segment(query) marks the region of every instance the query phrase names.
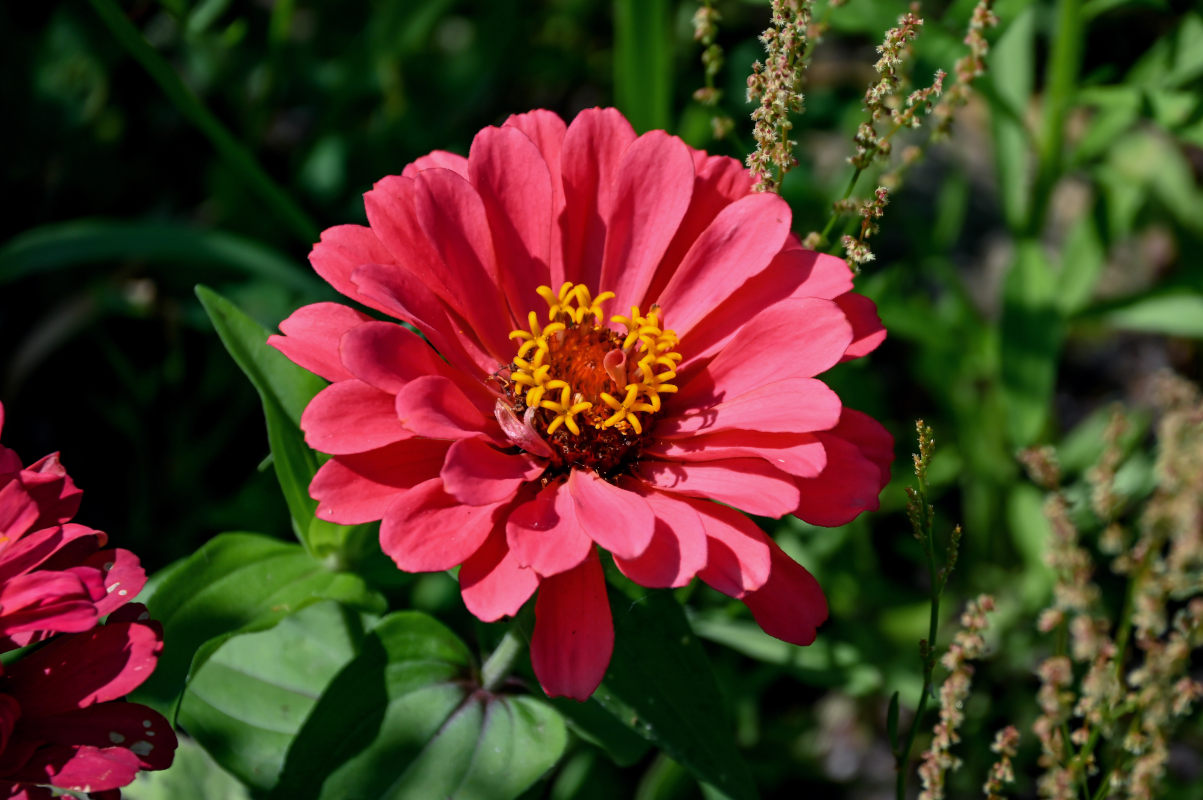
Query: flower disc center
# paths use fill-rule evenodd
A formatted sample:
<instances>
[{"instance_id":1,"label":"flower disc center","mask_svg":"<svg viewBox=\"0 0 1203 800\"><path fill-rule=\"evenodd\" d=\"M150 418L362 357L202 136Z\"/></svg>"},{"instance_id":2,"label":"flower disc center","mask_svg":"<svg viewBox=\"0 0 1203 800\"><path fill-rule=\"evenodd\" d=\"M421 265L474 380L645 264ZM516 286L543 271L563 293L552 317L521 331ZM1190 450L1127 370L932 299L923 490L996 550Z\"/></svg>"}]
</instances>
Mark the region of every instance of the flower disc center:
<instances>
[{"instance_id":1,"label":"flower disc center","mask_svg":"<svg viewBox=\"0 0 1203 800\"><path fill-rule=\"evenodd\" d=\"M535 311L528 313L528 329L514 329L509 338L522 341L513 362L499 370L508 411L551 449L553 466L589 468L608 478L633 459L651 418L661 409L661 394L678 391L672 381L682 356L675 350L678 341L674 331L662 328L659 308L653 305L646 315L633 306L630 316L612 316L610 321L625 326L625 334L602 324L601 304L615 295L607 291L593 298L586 286L565 282L558 293L543 285L536 290L548 305L547 324L541 325Z\"/></svg>"}]
</instances>

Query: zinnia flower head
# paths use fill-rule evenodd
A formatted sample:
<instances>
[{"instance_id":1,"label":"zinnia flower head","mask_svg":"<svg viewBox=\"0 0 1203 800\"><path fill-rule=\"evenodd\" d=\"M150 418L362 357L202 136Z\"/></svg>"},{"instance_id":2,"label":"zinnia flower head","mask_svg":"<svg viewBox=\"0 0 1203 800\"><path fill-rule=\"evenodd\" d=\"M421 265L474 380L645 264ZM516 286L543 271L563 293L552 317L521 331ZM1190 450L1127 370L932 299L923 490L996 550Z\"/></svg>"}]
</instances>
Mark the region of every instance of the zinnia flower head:
<instances>
[{"instance_id":1,"label":"zinnia flower head","mask_svg":"<svg viewBox=\"0 0 1203 800\"><path fill-rule=\"evenodd\" d=\"M106 534L71 522L82 497L54 453L26 468L14 452L0 445L0 653L38 642L45 642L0 667L0 796L33 800L55 796L47 786L117 797L117 789L131 782L139 769L163 769L171 764L177 740L168 722L153 710L121 699L147 679L154 668L162 644L159 626L147 620L144 606L128 604L146 581L137 557L125 549L104 549ZM0 404L0 433L4 423L4 408Z\"/></svg>"},{"instance_id":2,"label":"zinnia flower head","mask_svg":"<svg viewBox=\"0 0 1203 800\"><path fill-rule=\"evenodd\" d=\"M547 110L518 115L475 136L468 158L436 151L377 183L364 197L369 225L327 229L310 256L316 271L344 295L421 332L331 302L306 306L284 321L270 342L297 363L333 382L310 402L301 421L309 445L331 455L309 487L323 519L349 524L381 520L381 545L403 571L436 571L458 567L464 603L482 621L513 615L537 591L531 663L547 694L587 698L602 679L612 651L613 631L599 548L632 580L649 587L681 587L695 577L746 603L767 633L800 645L811 642L828 609L816 581L744 515L796 516L819 525L839 525L876 506L892 455L892 439L875 421L848 408L815 376L843 360L868 354L886 335L870 301L852 292L851 274L842 260L804 250L790 230L791 210L777 194L752 192L752 180L737 161L695 150L660 130L639 137L614 109L590 109L567 124Z\"/></svg>"}]
</instances>

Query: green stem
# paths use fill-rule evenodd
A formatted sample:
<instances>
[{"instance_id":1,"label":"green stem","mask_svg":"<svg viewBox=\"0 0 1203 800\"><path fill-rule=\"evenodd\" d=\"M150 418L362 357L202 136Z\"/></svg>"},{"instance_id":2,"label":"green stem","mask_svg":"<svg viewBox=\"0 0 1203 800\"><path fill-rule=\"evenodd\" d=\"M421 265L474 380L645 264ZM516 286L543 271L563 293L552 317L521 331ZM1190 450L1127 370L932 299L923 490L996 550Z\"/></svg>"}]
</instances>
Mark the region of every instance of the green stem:
<instances>
[{"instance_id":1,"label":"green stem","mask_svg":"<svg viewBox=\"0 0 1203 800\"><path fill-rule=\"evenodd\" d=\"M262 168L251 154L203 104L193 91L186 86L170 65L144 38L113 0L90 0L92 6L122 45L142 66L156 82L185 118L206 136L219 154L248 185L279 217L295 235L310 244L318 239L318 229L314 222Z\"/></svg>"},{"instance_id":2,"label":"green stem","mask_svg":"<svg viewBox=\"0 0 1203 800\"><path fill-rule=\"evenodd\" d=\"M514 617L502 639L483 664L481 672L482 688L488 692L496 691L507 677L511 674L514 664L525 648L528 637L525 632L529 611L525 609Z\"/></svg>"}]
</instances>

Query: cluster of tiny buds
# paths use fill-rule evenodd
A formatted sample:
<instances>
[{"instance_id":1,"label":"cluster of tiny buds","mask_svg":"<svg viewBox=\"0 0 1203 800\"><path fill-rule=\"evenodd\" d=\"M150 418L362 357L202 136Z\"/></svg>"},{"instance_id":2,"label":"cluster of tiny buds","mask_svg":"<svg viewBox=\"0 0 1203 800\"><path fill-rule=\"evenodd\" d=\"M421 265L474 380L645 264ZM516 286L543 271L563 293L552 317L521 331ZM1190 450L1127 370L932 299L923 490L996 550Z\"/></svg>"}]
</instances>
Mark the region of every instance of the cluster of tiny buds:
<instances>
[{"instance_id":1,"label":"cluster of tiny buds","mask_svg":"<svg viewBox=\"0 0 1203 800\"><path fill-rule=\"evenodd\" d=\"M932 136L939 138L946 137L951 128L956 109L965 105L968 101L971 84L986 71L985 57L990 49L984 33L998 24L998 19L992 10L993 0L979 0L972 13L967 33L964 40L969 52L956 62L954 69L954 84L944 98L932 111L937 123Z\"/></svg>"},{"instance_id":2,"label":"cluster of tiny buds","mask_svg":"<svg viewBox=\"0 0 1203 800\"><path fill-rule=\"evenodd\" d=\"M909 113L912 118L915 110L909 108L904 112L899 112L889 107L897 101L896 96L903 79L900 68L909 50L910 45L917 36L924 21L912 10L899 18L897 27L887 30L883 43L878 47L879 58L874 66L878 79L867 88L864 99L864 106L870 118L860 125L854 138L855 151L848 161L858 169L867 168L875 159L888 157L890 151L889 134L879 135L874 124L887 117L894 118L900 113Z\"/></svg>"},{"instance_id":3,"label":"cluster of tiny buds","mask_svg":"<svg viewBox=\"0 0 1203 800\"><path fill-rule=\"evenodd\" d=\"M958 730L964 718L963 705L969 693L973 671L971 662L981 658L986 651L984 633L988 625L987 614L995 609L994 599L988 595L982 595L969 602L961 617L961 626L948 650L941 659L941 664L950 672L939 689L940 712L931 744L922 756L919 771L922 787L919 800L939 800L943 799L946 773L957 769L962 762L950 753L951 747L960 740Z\"/></svg>"},{"instance_id":4,"label":"cluster of tiny buds","mask_svg":"<svg viewBox=\"0 0 1203 800\"><path fill-rule=\"evenodd\" d=\"M797 143L791 138L793 123L789 115L802 113L804 97L800 90L811 31L811 0L772 0L771 26L759 37L767 52L764 62L756 61L747 82L747 102L760 101L752 116L756 150L748 156L746 163L756 181L754 188L759 191L776 191L787 172L798 164L794 152Z\"/></svg>"},{"instance_id":5,"label":"cluster of tiny buds","mask_svg":"<svg viewBox=\"0 0 1203 800\"><path fill-rule=\"evenodd\" d=\"M983 786L983 792L987 800L1002 800L1002 791L1005 784L1014 783L1015 777L1012 760L1017 754L1020 735L1017 729L1013 726L1008 726L998 732L990 749L999 756L998 760L992 765L986 782Z\"/></svg>"}]
</instances>

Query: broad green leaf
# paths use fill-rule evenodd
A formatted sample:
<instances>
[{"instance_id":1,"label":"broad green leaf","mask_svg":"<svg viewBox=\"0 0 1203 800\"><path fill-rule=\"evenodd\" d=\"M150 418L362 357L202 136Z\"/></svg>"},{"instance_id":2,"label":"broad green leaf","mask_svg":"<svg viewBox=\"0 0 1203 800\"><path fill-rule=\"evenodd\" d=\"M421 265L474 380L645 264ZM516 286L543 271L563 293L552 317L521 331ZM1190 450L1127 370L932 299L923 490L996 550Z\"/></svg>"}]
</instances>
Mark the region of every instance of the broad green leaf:
<instances>
[{"instance_id":1,"label":"broad green leaf","mask_svg":"<svg viewBox=\"0 0 1203 800\"><path fill-rule=\"evenodd\" d=\"M757 797L754 781L733 739L734 724L722 701L720 690L707 658L676 600L666 591L645 591L633 600L612 592L611 605L615 629L615 644L610 666L594 698L619 720L691 771L700 781L734 800Z\"/></svg>"},{"instance_id":2,"label":"broad green leaf","mask_svg":"<svg viewBox=\"0 0 1203 800\"><path fill-rule=\"evenodd\" d=\"M564 717L574 732L586 740L600 747L619 766L629 766L642 759L650 747L649 742L618 721L593 698L583 703L563 698L554 698L550 702Z\"/></svg>"},{"instance_id":3,"label":"broad green leaf","mask_svg":"<svg viewBox=\"0 0 1203 800\"><path fill-rule=\"evenodd\" d=\"M1107 165L1120 176L1120 180L1146 187L1184 227L1203 233L1203 194L1195 187L1190 163L1174 144L1164 137L1151 131L1138 130L1130 133L1115 142L1108 154Z\"/></svg>"},{"instance_id":4,"label":"broad green leaf","mask_svg":"<svg viewBox=\"0 0 1203 800\"><path fill-rule=\"evenodd\" d=\"M1020 121L1029 104L1034 85L1036 9L1029 7L1017 16L1000 35L990 54L991 67L985 79L990 82L999 102L1015 110L1016 114L995 113L991 115L996 161L1003 207L1008 225L1014 230L1020 230L1027 218L1029 201L1030 145L1028 135Z\"/></svg>"},{"instance_id":5,"label":"broad green leaf","mask_svg":"<svg viewBox=\"0 0 1203 800\"><path fill-rule=\"evenodd\" d=\"M139 772L133 783L121 789L124 800L251 800L251 796L245 786L218 766L199 744L189 737L180 736L172 765L167 770L152 772Z\"/></svg>"},{"instance_id":6,"label":"broad green leaf","mask_svg":"<svg viewBox=\"0 0 1203 800\"><path fill-rule=\"evenodd\" d=\"M196 292L228 352L254 385L262 401L274 466L297 536L316 557L323 557L337 552L351 529L315 519L316 502L309 496L308 486L318 467L317 457L305 442L298 426L305 405L327 384L322 379L296 365L266 343L269 332L227 300L206 287L198 286Z\"/></svg>"},{"instance_id":7,"label":"broad green leaf","mask_svg":"<svg viewBox=\"0 0 1203 800\"><path fill-rule=\"evenodd\" d=\"M1109 326L1123 330L1196 338L1203 338L1203 295L1187 292L1146 295L1117 306L1110 306L1107 310L1088 314L1087 318L1099 319Z\"/></svg>"},{"instance_id":8,"label":"broad green leaf","mask_svg":"<svg viewBox=\"0 0 1203 800\"><path fill-rule=\"evenodd\" d=\"M204 659L197 659L198 651L211 652L220 644L220 639L241 632L268 629L283 618L315 602L327 599L338 600L370 612L382 611L382 602L357 575L333 572L314 560L300 546L252 533L222 533L211 540L179 565L174 565L147 602L152 617L163 624L165 645L153 676L137 691L137 698L160 709L168 709L179 694L191 669L199 669Z\"/></svg>"},{"instance_id":9,"label":"broad green leaf","mask_svg":"<svg viewBox=\"0 0 1203 800\"><path fill-rule=\"evenodd\" d=\"M624 113L638 132L669 128L673 70L672 61L672 5L666 0L614 0L614 71L615 103Z\"/></svg>"},{"instance_id":10,"label":"broad green leaf","mask_svg":"<svg viewBox=\"0 0 1203 800\"><path fill-rule=\"evenodd\" d=\"M848 694L859 696L878 690L883 682L882 675L852 643L820 637L810 646L799 647L769 636L755 622L730 618L723 615L698 615L690 617L690 623L698 636L737 651L751 658L785 668L801 682L810 685L837 687Z\"/></svg>"},{"instance_id":11,"label":"broad green leaf","mask_svg":"<svg viewBox=\"0 0 1203 800\"><path fill-rule=\"evenodd\" d=\"M318 797L324 800L430 798L501 800L517 797L557 762L567 742L563 720L548 704L532 698L490 694L476 690L473 659L464 644L442 624L419 612L397 612L383 619L363 640L360 653L328 684L290 750L273 798Z\"/></svg>"},{"instance_id":12,"label":"broad green leaf","mask_svg":"<svg viewBox=\"0 0 1203 800\"><path fill-rule=\"evenodd\" d=\"M1062 253L1062 262L1057 281L1056 302L1059 311L1064 315L1071 315L1081 310L1089 303L1096 283L1105 263L1106 253L1094 216L1087 214L1075 223L1068 233Z\"/></svg>"},{"instance_id":13,"label":"broad green leaf","mask_svg":"<svg viewBox=\"0 0 1203 800\"><path fill-rule=\"evenodd\" d=\"M1000 363L1003 395L1007 404L1007 430L1013 445L1026 447L1041 435L1049 417L1065 323L1055 305L1055 276L1038 243L1025 240L1019 244L1015 261L1004 280L1003 295L1003 312L1000 328Z\"/></svg>"},{"instance_id":14,"label":"broad green leaf","mask_svg":"<svg viewBox=\"0 0 1203 800\"><path fill-rule=\"evenodd\" d=\"M285 618L266 631L238 635L225 640L191 678L179 705L179 721L225 769L255 789L269 790L276 784L289 747L328 682L355 655L362 632L358 615L329 600L311 605Z\"/></svg>"},{"instance_id":15,"label":"broad green leaf","mask_svg":"<svg viewBox=\"0 0 1203 800\"><path fill-rule=\"evenodd\" d=\"M182 264L198 266L210 271L225 269L231 273L259 279L292 289L307 296L319 296L324 293L322 285L310 272L279 253L256 242L223 232L209 231L171 222L134 222L110 220L79 220L47 225L22 233L0 248L0 285L31 275L72 269L96 263L134 260L145 263L151 269L175 270Z\"/></svg>"}]
</instances>

